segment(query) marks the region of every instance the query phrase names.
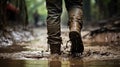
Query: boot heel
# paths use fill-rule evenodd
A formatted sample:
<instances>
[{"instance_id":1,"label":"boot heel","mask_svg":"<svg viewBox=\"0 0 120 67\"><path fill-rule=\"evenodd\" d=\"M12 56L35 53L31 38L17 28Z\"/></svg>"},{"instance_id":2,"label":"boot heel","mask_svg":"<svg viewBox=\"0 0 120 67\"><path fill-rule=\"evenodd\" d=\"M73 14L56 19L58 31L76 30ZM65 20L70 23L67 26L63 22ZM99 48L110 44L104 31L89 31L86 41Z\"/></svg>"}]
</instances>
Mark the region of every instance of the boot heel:
<instances>
[{"instance_id":1,"label":"boot heel","mask_svg":"<svg viewBox=\"0 0 120 67\"><path fill-rule=\"evenodd\" d=\"M71 47L71 54L77 55L75 54L81 53L82 54L84 50L84 48L81 37L79 33L75 31L73 31L69 33L69 37L72 44Z\"/></svg>"}]
</instances>

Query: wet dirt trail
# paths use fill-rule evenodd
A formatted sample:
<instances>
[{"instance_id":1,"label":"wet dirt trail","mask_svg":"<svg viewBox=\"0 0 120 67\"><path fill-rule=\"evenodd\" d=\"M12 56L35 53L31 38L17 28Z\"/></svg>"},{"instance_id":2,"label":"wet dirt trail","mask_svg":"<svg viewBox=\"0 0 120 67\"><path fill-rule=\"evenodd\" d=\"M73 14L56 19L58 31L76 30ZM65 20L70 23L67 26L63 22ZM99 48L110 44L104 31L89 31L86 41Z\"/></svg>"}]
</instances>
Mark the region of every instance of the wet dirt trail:
<instances>
[{"instance_id":1,"label":"wet dirt trail","mask_svg":"<svg viewBox=\"0 0 120 67\"><path fill-rule=\"evenodd\" d=\"M120 42L104 43L102 42L98 43L94 42L92 43L90 39L83 39L85 48L85 50L81 58L72 58L69 56L68 56L70 49L70 45L72 44L68 43L67 47L69 48L66 48L66 44L68 40L69 41L68 35L69 31L67 27L63 27L62 30L62 34L63 44L61 49L63 53L61 56L61 59L57 61L50 61L49 59L50 53L48 48L50 47L47 44L47 31L45 27L42 28L34 28L33 33L34 31L34 36L35 36L34 40L27 42L23 42L9 46L5 47L0 47L0 66L3 67L102 67L120 67ZM82 36L86 35L89 31L82 31ZM98 40L101 41L103 40Z\"/></svg>"},{"instance_id":2,"label":"wet dirt trail","mask_svg":"<svg viewBox=\"0 0 120 67\"><path fill-rule=\"evenodd\" d=\"M99 61L85 62L73 60L71 61L72 60L68 61L53 61L39 60L0 60L0 63L1 67L119 67L120 65L120 60L109 60Z\"/></svg>"}]
</instances>

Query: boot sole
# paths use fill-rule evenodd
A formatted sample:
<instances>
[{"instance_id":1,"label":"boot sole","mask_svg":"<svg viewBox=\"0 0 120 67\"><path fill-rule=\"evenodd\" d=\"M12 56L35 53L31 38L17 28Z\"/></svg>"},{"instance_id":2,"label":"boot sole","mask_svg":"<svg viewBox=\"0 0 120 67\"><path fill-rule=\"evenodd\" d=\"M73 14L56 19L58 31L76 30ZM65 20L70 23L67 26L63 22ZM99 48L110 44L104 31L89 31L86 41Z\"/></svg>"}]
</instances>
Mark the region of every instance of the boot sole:
<instances>
[{"instance_id":1,"label":"boot sole","mask_svg":"<svg viewBox=\"0 0 120 67\"><path fill-rule=\"evenodd\" d=\"M83 42L82 42L80 34L75 31L73 31L69 33L69 37L72 44L71 47L71 53L72 55L76 55L77 54L78 55L79 54L83 55L82 54L84 50Z\"/></svg>"}]
</instances>

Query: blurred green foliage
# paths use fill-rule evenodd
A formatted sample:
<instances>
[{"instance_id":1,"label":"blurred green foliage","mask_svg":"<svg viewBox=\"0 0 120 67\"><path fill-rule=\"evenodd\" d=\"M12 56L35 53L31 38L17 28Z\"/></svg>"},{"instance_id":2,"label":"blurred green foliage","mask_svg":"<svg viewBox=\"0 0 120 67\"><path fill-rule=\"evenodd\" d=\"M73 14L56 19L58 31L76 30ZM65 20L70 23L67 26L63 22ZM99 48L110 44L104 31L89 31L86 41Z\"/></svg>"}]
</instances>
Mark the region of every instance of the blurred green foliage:
<instances>
[{"instance_id":1,"label":"blurred green foliage","mask_svg":"<svg viewBox=\"0 0 120 67\"><path fill-rule=\"evenodd\" d=\"M91 0L87 1L89 0L84 0L83 2L84 18L86 18L90 19L86 21L98 21L103 19L110 18L110 17L115 15L116 14L120 14L119 12L120 12L119 6L120 2L119 0L118 1L116 0ZM33 19L33 14L37 9L38 11L38 12L40 15L40 21L45 23L47 15L46 5L45 1L47 0L26 0L26 1L28 12L29 23L33 23L34 22ZM62 24L65 24L66 25L68 21L67 22L68 18L67 11L66 12L65 6L63 3L63 13L61 17L62 21L61 19ZM115 1L119 2L118 3L114 2ZM87 19L83 19L85 20ZM64 1L63 2L64 4ZM116 5L117 4L117 7Z\"/></svg>"},{"instance_id":2,"label":"blurred green foliage","mask_svg":"<svg viewBox=\"0 0 120 67\"><path fill-rule=\"evenodd\" d=\"M45 4L45 0L26 0L27 7L28 11L28 16L29 20L28 18L29 22L29 23L33 23L34 22L33 19L33 15L36 10L37 10L40 15L40 21L44 22L46 18L47 14L47 12Z\"/></svg>"},{"instance_id":3,"label":"blurred green foliage","mask_svg":"<svg viewBox=\"0 0 120 67\"><path fill-rule=\"evenodd\" d=\"M45 23L47 15L46 3L44 2L47 0L26 0L27 8L28 12L28 16L29 20L28 18L29 22L30 23L34 23L33 16L34 12L37 10L40 15L40 21L44 23ZM61 22L66 25L67 23L67 18L68 20L67 15L67 11L65 9L65 5L63 5L63 9L62 20ZM63 2L64 4L64 1Z\"/></svg>"}]
</instances>

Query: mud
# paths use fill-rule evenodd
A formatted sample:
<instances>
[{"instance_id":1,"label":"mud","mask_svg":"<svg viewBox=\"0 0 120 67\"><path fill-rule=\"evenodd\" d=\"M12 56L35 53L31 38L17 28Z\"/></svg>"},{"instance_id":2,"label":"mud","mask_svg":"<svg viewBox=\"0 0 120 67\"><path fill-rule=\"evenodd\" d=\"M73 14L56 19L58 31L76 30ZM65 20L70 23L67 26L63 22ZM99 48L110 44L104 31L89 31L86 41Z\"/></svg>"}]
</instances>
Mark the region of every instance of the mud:
<instances>
[{"instance_id":1,"label":"mud","mask_svg":"<svg viewBox=\"0 0 120 67\"><path fill-rule=\"evenodd\" d=\"M6 47L0 47L0 59L3 60L9 59L16 60L49 60L50 52L48 48L50 47L47 44L47 33L46 35L47 31L46 28L36 28L35 27L34 32L35 39L28 42L23 42L19 43ZM83 62L95 61L110 60L116 60L120 59L120 47L119 49L120 45L119 42L106 43L102 42L98 43L93 42L93 44L89 39L87 43L86 42L87 39L83 39L85 48L85 50L83 54L80 59L82 59ZM61 50L62 50L61 60L64 61L62 60L70 61L68 60L72 57L69 55L70 49L70 45L72 44L68 43L68 45L66 45L67 41L69 41L68 34L69 30L65 27L63 27L62 30L62 34L63 42ZM89 32L90 31L82 31L82 36L83 36Z\"/></svg>"},{"instance_id":2,"label":"mud","mask_svg":"<svg viewBox=\"0 0 120 67\"><path fill-rule=\"evenodd\" d=\"M81 61L83 60L79 61L75 59L71 59L73 60L63 61L55 61L41 60L0 60L0 65L3 67L102 67L100 66L105 67L119 67L120 65L120 60L107 60L101 61L97 60L99 61L85 62Z\"/></svg>"},{"instance_id":3,"label":"mud","mask_svg":"<svg viewBox=\"0 0 120 67\"><path fill-rule=\"evenodd\" d=\"M34 40L34 36L33 36L31 31L27 29L25 29L21 26L18 25L17 27L6 27L3 29L1 30L0 28L0 47L8 47L13 45L14 44L20 43L23 42L27 42L33 40Z\"/></svg>"}]
</instances>

